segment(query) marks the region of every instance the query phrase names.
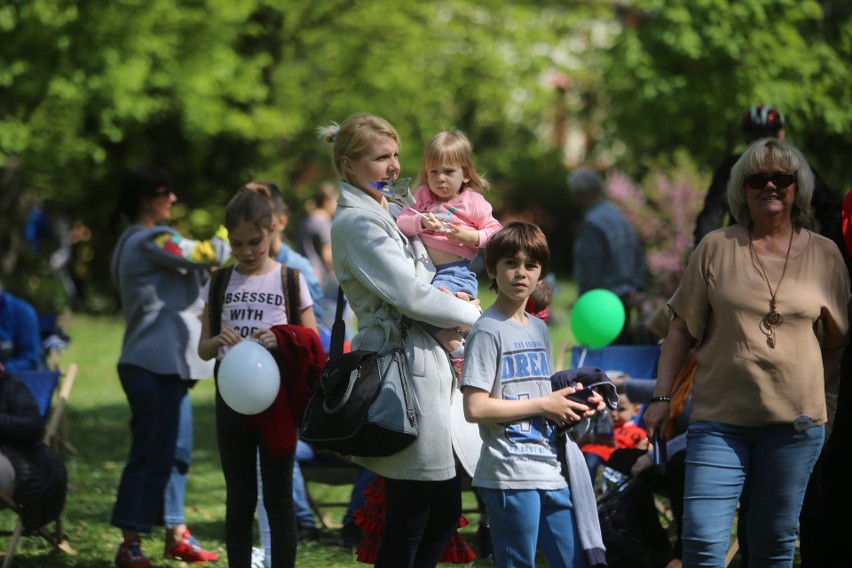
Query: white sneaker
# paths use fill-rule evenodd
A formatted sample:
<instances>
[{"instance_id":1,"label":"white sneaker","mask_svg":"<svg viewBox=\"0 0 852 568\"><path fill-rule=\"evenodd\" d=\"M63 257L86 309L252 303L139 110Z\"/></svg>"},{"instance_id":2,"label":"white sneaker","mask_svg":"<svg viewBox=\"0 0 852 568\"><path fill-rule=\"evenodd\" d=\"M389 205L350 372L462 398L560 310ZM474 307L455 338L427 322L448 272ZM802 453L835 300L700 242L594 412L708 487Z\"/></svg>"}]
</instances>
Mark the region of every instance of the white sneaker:
<instances>
[{"instance_id":1,"label":"white sneaker","mask_svg":"<svg viewBox=\"0 0 852 568\"><path fill-rule=\"evenodd\" d=\"M265 559L265 554L264 550L259 548L254 547L252 548L251 563L251 568L266 568Z\"/></svg>"}]
</instances>

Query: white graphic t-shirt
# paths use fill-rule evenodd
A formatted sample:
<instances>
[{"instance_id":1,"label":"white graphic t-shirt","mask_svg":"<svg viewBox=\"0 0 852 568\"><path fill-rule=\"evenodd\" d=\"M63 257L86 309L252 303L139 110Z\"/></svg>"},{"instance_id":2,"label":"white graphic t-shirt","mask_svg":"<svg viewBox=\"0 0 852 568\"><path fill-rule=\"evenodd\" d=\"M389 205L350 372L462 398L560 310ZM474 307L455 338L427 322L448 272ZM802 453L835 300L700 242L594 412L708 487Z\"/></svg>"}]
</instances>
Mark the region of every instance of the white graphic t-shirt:
<instances>
[{"instance_id":1,"label":"white graphic t-shirt","mask_svg":"<svg viewBox=\"0 0 852 568\"><path fill-rule=\"evenodd\" d=\"M221 320L221 328L235 328L243 339L249 338L254 331L288 323L282 279L280 263L276 263L274 268L262 275L242 275L236 269L232 271L224 297ZM299 280L301 310L314 305L306 281L300 275ZM206 302L209 298L209 282L202 291L202 297ZM220 348L219 356L223 356L229 349L226 345Z\"/></svg>"}]
</instances>

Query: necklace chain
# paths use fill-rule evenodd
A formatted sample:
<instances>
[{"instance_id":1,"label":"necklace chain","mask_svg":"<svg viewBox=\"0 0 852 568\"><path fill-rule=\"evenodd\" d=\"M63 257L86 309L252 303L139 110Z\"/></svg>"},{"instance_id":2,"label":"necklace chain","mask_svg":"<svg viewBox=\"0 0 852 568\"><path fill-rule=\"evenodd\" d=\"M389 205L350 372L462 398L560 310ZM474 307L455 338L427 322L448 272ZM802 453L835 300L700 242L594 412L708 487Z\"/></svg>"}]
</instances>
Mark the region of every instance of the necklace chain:
<instances>
[{"instance_id":1,"label":"necklace chain","mask_svg":"<svg viewBox=\"0 0 852 568\"><path fill-rule=\"evenodd\" d=\"M757 253L754 248L751 235L751 231L748 232L750 252L754 255L763 278L766 283L770 293L770 310L761 322L769 330L769 336L767 340L769 347L774 349L776 344L775 335L775 328L779 326L783 323L783 316L778 310L778 301L777 296L786 273L793 238L795 230L791 227L791 232L785 257L784 264L781 275L774 291L768 278L767 274Z\"/></svg>"}]
</instances>

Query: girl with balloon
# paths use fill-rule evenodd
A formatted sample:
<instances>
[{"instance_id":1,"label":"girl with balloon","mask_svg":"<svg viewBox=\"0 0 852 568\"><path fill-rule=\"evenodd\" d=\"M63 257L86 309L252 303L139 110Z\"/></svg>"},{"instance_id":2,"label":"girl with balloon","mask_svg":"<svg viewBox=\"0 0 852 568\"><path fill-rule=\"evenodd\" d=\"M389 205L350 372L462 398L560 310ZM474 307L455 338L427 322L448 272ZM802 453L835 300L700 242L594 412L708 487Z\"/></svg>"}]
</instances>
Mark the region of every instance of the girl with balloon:
<instances>
[{"instance_id":1,"label":"girl with balloon","mask_svg":"<svg viewBox=\"0 0 852 568\"><path fill-rule=\"evenodd\" d=\"M229 567L248 568L251 562L252 522L257 501L257 456L259 451L264 503L270 524L273 568L295 565L297 534L292 498L292 482L296 435L294 423L286 404L279 406L278 401L284 394L275 360L266 350L280 353L284 346L277 326L294 322L316 333L318 329L306 280L297 276L298 300L297 322L288 321L287 299L288 292L281 264L269 256L269 247L276 230L274 209L270 191L264 184L250 184L232 198L225 209L225 222L236 263L221 293L213 283L202 289L202 296L207 300L198 352L203 359L222 358L217 370L216 422L219 451L226 484L226 508L225 537ZM284 432L279 428L265 428L267 424L284 425Z\"/></svg>"}]
</instances>

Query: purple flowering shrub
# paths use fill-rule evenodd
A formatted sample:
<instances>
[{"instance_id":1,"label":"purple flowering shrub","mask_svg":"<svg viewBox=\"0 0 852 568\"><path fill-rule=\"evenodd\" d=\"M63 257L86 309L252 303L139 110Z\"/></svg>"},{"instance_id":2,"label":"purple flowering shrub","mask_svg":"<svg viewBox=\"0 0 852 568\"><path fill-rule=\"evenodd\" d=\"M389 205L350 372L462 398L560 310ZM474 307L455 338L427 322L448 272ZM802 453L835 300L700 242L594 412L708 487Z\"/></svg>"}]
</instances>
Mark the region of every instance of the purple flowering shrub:
<instances>
[{"instance_id":1,"label":"purple flowering shrub","mask_svg":"<svg viewBox=\"0 0 852 568\"><path fill-rule=\"evenodd\" d=\"M609 198L621 209L636 229L640 239L645 245L649 273L652 279L651 295L659 295L667 299L675 290L682 276L689 251L691 250L696 217L702 208L709 177L699 172L692 161L683 153L675 153L675 164L667 168L654 167L638 185L622 171L613 170L608 173L606 190Z\"/></svg>"}]
</instances>

